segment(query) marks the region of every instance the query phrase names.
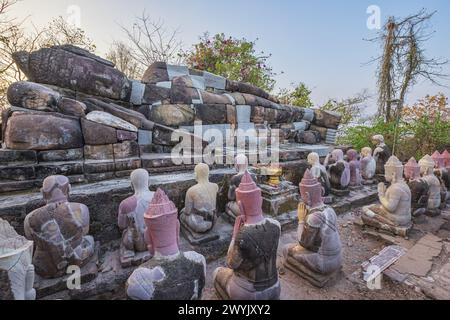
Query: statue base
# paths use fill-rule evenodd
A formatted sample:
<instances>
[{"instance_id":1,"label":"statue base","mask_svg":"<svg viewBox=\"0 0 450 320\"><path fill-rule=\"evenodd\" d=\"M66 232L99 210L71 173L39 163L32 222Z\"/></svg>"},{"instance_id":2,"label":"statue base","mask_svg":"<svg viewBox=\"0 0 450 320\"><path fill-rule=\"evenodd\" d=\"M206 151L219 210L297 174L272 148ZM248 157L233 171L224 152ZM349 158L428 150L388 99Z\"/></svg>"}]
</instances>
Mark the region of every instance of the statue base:
<instances>
[{"instance_id":1,"label":"statue base","mask_svg":"<svg viewBox=\"0 0 450 320\"><path fill-rule=\"evenodd\" d=\"M336 196L341 197L348 196L350 194L350 190L348 189L337 189L331 188L331 193Z\"/></svg>"},{"instance_id":2,"label":"statue base","mask_svg":"<svg viewBox=\"0 0 450 320\"><path fill-rule=\"evenodd\" d=\"M287 269L293 272L300 277L306 280L313 285L319 288L323 288L334 281L338 276L342 269L340 269L332 273L327 275L318 273L313 271L304 265L298 262L293 258L289 255L285 260L284 265Z\"/></svg>"},{"instance_id":3,"label":"statue base","mask_svg":"<svg viewBox=\"0 0 450 320\"><path fill-rule=\"evenodd\" d=\"M152 258L152 256L149 251L140 252L136 252L131 250L128 250L121 244L119 252L120 257L120 261L122 268L127 268L133 266L138 266Z\"/></svg>"},{"instance_id":4,"label":"statue base","mask_svg":"<svg viewBox=\"0 0 450 320\"><path fill-rule=\"evenodd\" d=\"M364 224L368 226L391 234L395 236L407 237L408 233L411 229L413 225L412 221L406 226L396 226L385 223L383 223L375 218L370 217L363 213L361 216L361 218Z\"/></svg>"},{"instance_id":5,"label":"statue base","mask_svg":"<svg viewBox=\"0 0 450 320\"><path fill-rule=\"evenodd\" d=\"M296 210L297 210L299 199L299 192L298 188L289 182L283 181L278 187L270 186L272 185L262 184L258 186L261 188L262 193L263 203L262 207L264 214L274 217Z\"/></svg>"},{"instance_id":6,"label":"statue base","mask_svg":"<svg viewBox=\"0 0 450 320\"><path fill-rule=\"evenodd\" d=\"M197 246L217 240L221 237L219 233L215 232L214 227L212 229L205 233L198 233L194 231L181 219L180 220L180 226L181 232L191 245Z\"/></svg>"},{"instance_id":7,"label":"statue base","mask_svg":"<svg viewBox=\"0 0 450 320\"><path fill-rule=\"evenodd\" d=\"M36 300L56 293L62 291L69 289L72 293L83 288L76 288L71 289L68 285L72 284L75 286L76 282L73 278L74 272L72 269L72 273L56 278L51 279L47 279L43 278L36 274L35 282L34 287L36 290ZM91 282L97 277L98 273L99 253L100 247L100 243L96 242L93 256L89 260L85 265L81 267L80 274L80 283L81 287L85 284Z\"/></svg>"}]
</instances>

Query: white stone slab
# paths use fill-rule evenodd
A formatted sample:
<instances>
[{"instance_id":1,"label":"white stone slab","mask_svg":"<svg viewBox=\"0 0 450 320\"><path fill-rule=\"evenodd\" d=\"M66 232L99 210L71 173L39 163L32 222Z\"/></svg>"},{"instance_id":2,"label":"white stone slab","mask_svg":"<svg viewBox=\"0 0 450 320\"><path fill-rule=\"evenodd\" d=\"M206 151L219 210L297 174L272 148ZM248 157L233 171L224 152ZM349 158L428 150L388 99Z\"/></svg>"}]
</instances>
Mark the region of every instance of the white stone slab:
<instances>
[{"instance_id":1,"label":"white stone slab","mask_svg":"<svg viewBox=\"0 0 450 320\"><path fill-rule=\"evenodd\" d=\"M293 123L295 128L294 130L297 131L306 131L309 127L310 124L309 123L305 121L300 121L302 122L295 122Z\"/></svg>"},{"instance_id":2,"label":"white stone slab","mask_svg":"<svg viewBox=\"0 0 450 320\"><path fill-rule=\"evenodd\" d=\"M315 114L313 109L304 108L304 114L302 120L312 122L314 120Z\"/></svg>"},{"instance_id":3,"label":"white stone slab","mask_svg":"<svg viewBox=\"0 0 450 320\"><path fill-rule=\"evenodd\" d=\"M144 84L139 81L132 81L132 87L131 91L130 102L134 105L142 105L142 101L144 96L145 88L145 84Z\"/></svg>"},{"instance_id":4,"label":"white stone slab","mask_svg":"<svg viewBox=\"0 0 450 320\"><path fill-rule=\"evenodd\" d=\"M189 75L189 70L187 66L171 65L167 65L167 70L169 78L169 80L173 80L176 77L180 76Z\"/></svg>"},{"instance_id":5,"label":"white stone slab","mask_svg":"<svg viewBox=\"0 0 450 320\"><path fill-rule=\"evenodd\" d=\"M206 89L205 84L205 79L203 77L195 75L191 75L190 77L193 84L193 87L200 90L204 90Z\"/></svg>"},{"instance_id":6,"label":"white stone slab","mask_svg":"<svg viewBox=\"0 0 450 320\"><path fill-rule=\"evenodd\" d=\"M153 135L152 131L142 130L138 130L138 144L141 145L148 145L152 144L152 135Z\"/></svg>"},{"instance_id":7,"label":"white stone slab","mask_svg":"<svg viewBox=\"0 0 450 320\"><path fill-rule=\"evenodd\" d=\"M163 88L171 89L172 85L172 82L170 81L162 81L164 82L160 82L156 83L156 86Z\"/></svg>"},{"instance_id":8,"label":"white stone slab","mask_svg":"<svg viewBox=\"0 0 450 320\"><path fill-rule=\"evenodd\" d=\"M105 112L99 111L94 111L89 113L86 117L89 120L98 123L113 127L114 128L128 131L137 132L138 132L138 129L133 125L111 114Z\"/></svg>"},{"instance_id":9,"label":"white stone slab","mask_svg":"<svg viewBox=\"0 0 450 320\"><path fill-rule=\"evenodd\" d=\"M214 88L220 90L225 90L226 86L226 79L223 77L210 73L205 71L204 74L205 83L206 87L209 87Z\"/></svg>"},{"instance_id":10,"label":"white stone slab","mask_svg":"<svg viewBox=\"0 0 450 320\"><path fill-rule=\"evenodd\" d=\"M251 106L247 105L236 105L236 115L238 124L243 123L243 124L247 124L250 123L251 113Z\"/></svg>"}]
</instances>

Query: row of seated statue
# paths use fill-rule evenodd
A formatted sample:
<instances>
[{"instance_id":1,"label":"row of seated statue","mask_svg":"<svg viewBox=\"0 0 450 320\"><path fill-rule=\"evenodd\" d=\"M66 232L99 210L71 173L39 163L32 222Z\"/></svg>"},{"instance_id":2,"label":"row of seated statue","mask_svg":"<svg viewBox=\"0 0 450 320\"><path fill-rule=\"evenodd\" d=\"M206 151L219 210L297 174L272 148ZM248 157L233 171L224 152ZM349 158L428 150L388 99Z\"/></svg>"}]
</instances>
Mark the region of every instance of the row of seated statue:
<instances>
[{"instance_id":1,"label":"row of seated statue","mask_svg":"<svg viewBox=\"0 0 450 320\"><path fill-rule=\"evenodd\" d=\"M323 188L323 194L325 203L329 203L333 202L331 194L342 196L348 195L350 189L357 189L364 185L373 184L377 181L375 176L382 177L384 174L384 165L391 155L390 148L384 143L384 139L382 135L377 135L372 138L373 142L376 147L372 156L372 149L368 147L362 149L360 155L356 150L352 149L348 150L345 155L341 149L334 149L325 159L322 166L319 156L316 152L308 154L308 162L311 168L311 171L314 177L319 180Z\"/></svg>"},{"instance_id":2,"label":"row of seated statue","mask_svg":"<svg viewBox=\"0 0 450 320\"><path fill-rule=\"evenodd\" d=\"M180 228L184 226L198 233L207 232L212 229L217 218L216 205L218 186L209 182L209 167L205 164L198 164L195 169L197 184L188 190L184 209L179 213L175 205L160 188L154 193L149 190L149 178L147 170L139 169L130 174L134 195L124 200L119 206L118 225L123 231L121 245L121 262L127 264L142 253L140 267L136 269L127 281L126 292L130 299L199 299L205 284L206 262L203 256L195 252L180 252L179 245ZM238 156L236 160L239 173L232 178L231 197L238 212L227 257L227 268L218 268L214 274L214 284L218 295L225 299L278 299L280 295L280 286L276 261L281 228L278 221L263 216L261 190L248 170L246 156ZM33 211L26 216L24 226L26 238L34 243L35 248L32 260L34 267L30 269L31 259L23 261L22 274L21 283L18 296L32 297L33 270L42 278L57 278L65 275L68 267L74 265L82 267L90 261L96 250L94 238L89 235L90 219L88 207L83 204L69 202L70 183L66 176L50 176L43 181L42 192L46 205ZM384 166L385 180L390 184L388 188L381 182L378 188L381 205L364 208L363 221L368 225L389 230L404 235L410 227L412 214L425 213L434 216L449 197L448 187L450 166L448 151L441 155L437 152L431 157L427 155L417 163L412 158L406 166L404 179L404 166L395 156L391 156ZM317 286L323 286L341 270L341 248L336 215L333 209L324 203L324 188L316 177L313 165L304 175L299 187L302 200L298 209L298 242L283 249L284 265ZM420 208L414 209L417 203L423 204ZM1 237L4 229L0 223ZM414 203L413 196L420 200Z\"/></svg>"}]
</instances>

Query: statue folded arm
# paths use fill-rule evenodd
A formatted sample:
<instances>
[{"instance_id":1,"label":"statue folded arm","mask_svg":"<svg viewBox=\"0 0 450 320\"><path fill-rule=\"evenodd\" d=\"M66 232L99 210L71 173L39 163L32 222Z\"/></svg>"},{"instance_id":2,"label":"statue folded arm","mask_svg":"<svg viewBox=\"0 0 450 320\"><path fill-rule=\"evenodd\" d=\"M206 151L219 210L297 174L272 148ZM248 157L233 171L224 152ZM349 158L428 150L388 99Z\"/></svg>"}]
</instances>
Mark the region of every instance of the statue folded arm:
<instances>
[{"instance_id":1,"label":"statue folded arm","mask_svg":"<svg viewBox=\"0 0 450 320\"><path fill-rule=\"evenodd\" d=\"M303 227L303 231L300 240L300 244L305 248L312 251L318 251L317 244L317 240L320 235L320 229L323 222L315 215L309 215L306 222Z\"/></svg>"}]
</instances>

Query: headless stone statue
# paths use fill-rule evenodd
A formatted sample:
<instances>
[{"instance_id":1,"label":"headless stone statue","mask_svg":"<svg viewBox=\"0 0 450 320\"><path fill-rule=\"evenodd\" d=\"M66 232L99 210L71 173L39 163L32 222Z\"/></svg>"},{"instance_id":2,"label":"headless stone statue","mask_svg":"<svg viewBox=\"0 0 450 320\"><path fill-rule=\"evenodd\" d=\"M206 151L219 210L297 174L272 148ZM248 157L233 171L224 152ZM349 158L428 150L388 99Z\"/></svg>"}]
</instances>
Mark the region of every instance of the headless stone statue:
<instances>
[{"instance_id":1,"label":"headless stone statue","mask_svg":"<svg viewBox=\"0 0 450 320\"><path fill-rule=\"evenodd\" d=\"M45 278L55 278L66 274L66 268L71 265L84 266L90 259L94 253L95 245L93 237L88 235L89 229L89 210L84 204L68 202L68 197L70 190L70 184L68 178L64 176L52 176L45 179L43 183L42 191L43 197L47 204L45 206L35 210L27 215L24 222L24 228L26 237L33 240L36 247L33 259L33 263L36 269L36 273Z\"/></svg>"},{"instance_id":2,"label":"headless stone statue","mask_svg":"<svg viewBox=\"0 0 450 320\"><path fill-rule=\"evenodd\" d=\"M35 300L36 292L33 288L35 275L34 267L32 264L33 246L33 242L28 240L24 237L17 234L15 230L11 227L7 221L0 219L0 300Z\"/></svg>"},{"instance_id":3,"label":"headless stone statue","mask_svg":"<svg viewBox=\"0 0 450 320\"><path fill-rule=\"evenodd\" d=\"M126 293L129 298L135 300L200 300L205 283L206 267L206 261L203 256L195 252L179 252L179 230L178 211L174 204L161 189L158 189L153 198L145 215L145 222L147 227L148 249L153 258L143 264L131 274L126 284Z\"/></svg>"},{"instance_id":4,"label":"headless stone statue","mask_svg":"<svg viewBox=\"0 0 450 320\"><path fill-rule=\"evenodd\" d=\"M298 238L300 243L287 245L283 250L284 258L284 265L295 273L311 282L314 286L323 287L340 271L342 263L341 243L337 223L337 218L334 211L331 207L324 205L321 195L321 186L309 170L307 170L300 184L300 191L303 202L299 204L298 213L299 217Z\"/></svg>"},{"instance_id":5,"label":"headless stone statue","mask_svg":"<svg viewBox=\"0 0 450 320\"><path fill-rule=\"evenodd\" d=\"M131 173L131 183L134 190L134 195L122 201L119 207L118 222L119 227L123 232L120 253L122 267L128 267L132 265L141 263L150 258L147 249L146 228L144 220L144 215L155 193L148 190L148 184L148 172L144 169L137 169ZM137 255L142 252L146 254Z\"/></svg>"},{"instance_id":6,"label":"headless stone statue","mask_svg":"<svg viewBox=\"0 0 450 320\"><path fill-rule=\"evenodd\" d=\"M330 196L331 186L327 171L325 167L320 163L320 159L318 153L313 152L308 155L307 161L310 166L311 173L321 184L324 192L323 197L324 195L324 203L332 203L332 197Z\"/></svg>"},{"instance_id":7,"label":"headless stone statue","mask_svg":"<svg viewBox=\"0 0 450 320\"><path fill-rule=\"evenodd\" d=\"M359 156L357 151L353 149L351 149L347 151L347 156L349 164L350 170L350 181L349 186L352 187L360 187L362 183L361 169L361 165L359 160L358 157Z\"/></svg>"},{"instance_id":8,"label":"headless stone statue","mask_svg":"<svg viewBox=\"0 0 450 320\"><path fill-rule=\"evenodd\" d=\"M239 154L235 160L235 168L238 173L231 178L230 184L228 192L228 198L229 202L227 203L226 212L233 220L240 215L239 207L236 201L236 189L238 188L242 178L244 174L248 168L248 159L244 154ZM256 177L252 174L252 178L256 183Z\"/></svg>"},{"instance_id":9,"label":"headless stone statue","mask_svg":"<svg viewBox=\"0 0 450 320\"><path fill-rule=\"evenodd\" d=\"M441 185L441 209L444 209L448 200L450 200L450 172L445 166L445 156L443 153L442 155L437 151L431 156L435 162L435 168L434 173L439 180Z\"/></svg>"},{"instance_id":10,"label":"headless stone statue","mask_svg":"<svg viewBox=\"0 0 450 320\"><path fill-rule=\"evenodd\" d=\"M375 183L373 179L375 175L376 171L376 162L372 155L372 150L370 147L366 147L361 150L361 174L363 179L362 183L365 184L370 184Z\"/></svg>"},{"instance_id":11,"label":"headless stone statue","mask_svg":"<svg viewBox=\"0 0 450 320\"><path fill-rule=\"evenodd\" d=\"M344 195L348 194L348 187L350 183L350 167L348 163L344 160L344 156L343 151L339 149L334 149L326 158L324 164L327 169L329 174L331 187L334 194L339 195Z\"/></svg>"},{"instance_id":12,"label":"headless stone statue","mask_svg":"<svg viewBox=\"0 0 450 320\"><path fill-rule=\"evenodd\" d=\"M195 173L197 184L188 190L186 196L184 209L181 212L180 219L184 227L188 228L190 231L201 234L206 233L212 229L216 223L217 217L216 205L218 189L218 185L213 183L209 182L209 168L206 164L200 163L195 168Z\"/></svg>"},{"instance_id":13,"label":"headless stone statue","mask_svg":"<svg viewBox=\"0 0 450 320\"><path fill-rule=\"evenodd\" d=\"M434 217L440 215L441 211L440 209L441 201L441 185L439 180L434 174L435 162L428 154L419 161L420 171L422 176L422 180L426 182L428 186L428 199L427 206L426 215Z\"/></svg>"},{"instance_id":14,"label":"headless stone statue","mask_svg":"<svg viewBox=\"0 0 450 320\"><path fill-rule=\"evenodd\" d=\"M384 141L384 137L381 135L376 135L372 137L372 142L376 147L374 151L373 156L376 162L376 174L380 175L384 175L385 165L388 160L391 156L392 154L390 148L386 145Z\"/></svg>"},{"instance_id":15,"label":"headless stone statue","mask_svg":"<svg viewBox=\"0 0 450 320\"><path fill-rule=\"evenodd\" d=\"M362 219L365 224L376 228L385 230L397 235L407 236L407 233L412 226L411 219L411 192L403 177L403 166L396 156L392 156L385 165L385 178L387 182L392 184L387 189L384 183L378 184L378 194L381 205L368 206L363 208L363 212Z\"/></svg>"},{"instance_id":16,"label":"headless stone statue","mask_svg":"<svg viewBox=\"0 0 450 320\"><path fill-rule=\"evenodd\" d=\"M236 219L231 243L228 251L227 260L228 268L220 268L216 269L213 276L215 289L220 298L234 300L275 300L280 298L280 286L276 264L277 251L281 229L280 224L275 220L263 217L261 190L257 187L249 173L246 171L236 192L237 201L240 207L241 216Z\"/></svg>"},{"instance_id":17,"label":"headless stone statue","mask_svg":"<svg viewBox=\"0 0 450 320\"><path fill-rule=\"evenodd\" d=\"M412 157L405 166L404 172L406 180L411 192L411 199L412 213L413 217L417 217L423 214L425 214L427 206L428 200L428 185L425 180L422 179L420 175L420 167L414 157Z\"/></svg>"}]
</instances>

